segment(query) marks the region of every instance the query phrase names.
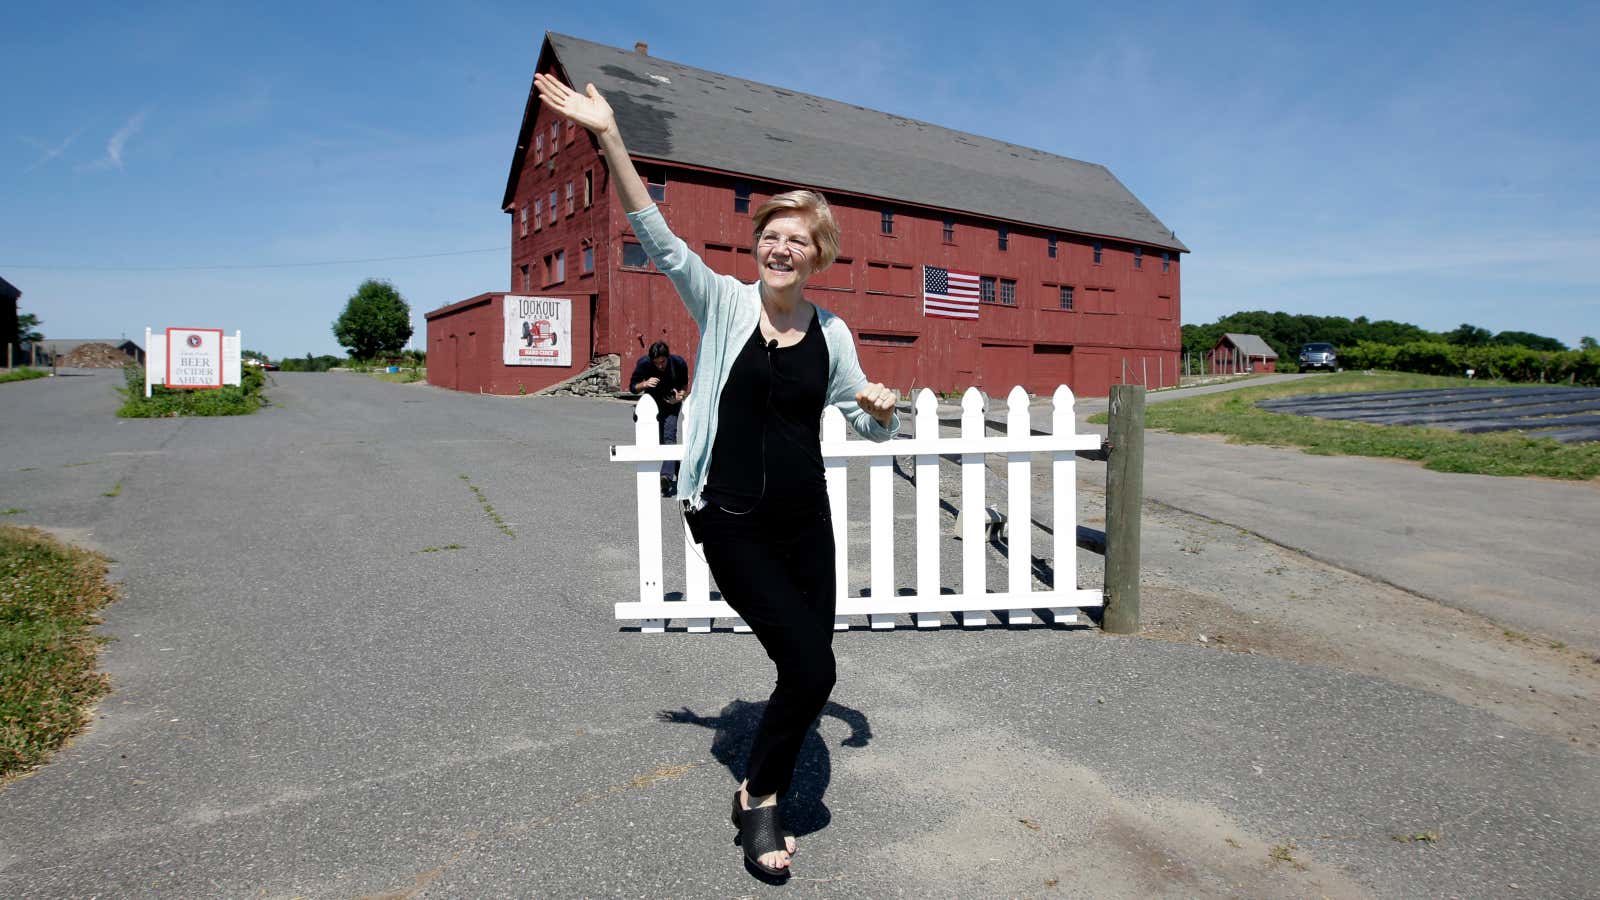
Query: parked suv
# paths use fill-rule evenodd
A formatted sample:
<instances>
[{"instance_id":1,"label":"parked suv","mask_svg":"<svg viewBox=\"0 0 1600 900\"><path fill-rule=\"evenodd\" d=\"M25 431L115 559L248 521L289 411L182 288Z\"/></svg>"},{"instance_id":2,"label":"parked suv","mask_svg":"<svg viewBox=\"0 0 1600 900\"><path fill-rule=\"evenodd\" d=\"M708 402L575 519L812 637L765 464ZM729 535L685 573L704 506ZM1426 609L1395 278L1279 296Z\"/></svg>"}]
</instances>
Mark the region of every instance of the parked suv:
<instances>
[{"instance_id":1,"label":"parked suv","mask_svg":"<svg viewBox=\"0 0 1600 900\"><path fill-rule=\"evenodd\" d=\"M1298 357L1299 368L1303 371L1314 369L1326 369L1334 371L1338 371L1338 362L1334 346L1330 343L1322 342L1315 342L1302 345Z\"/></svg>"}]
</instances>

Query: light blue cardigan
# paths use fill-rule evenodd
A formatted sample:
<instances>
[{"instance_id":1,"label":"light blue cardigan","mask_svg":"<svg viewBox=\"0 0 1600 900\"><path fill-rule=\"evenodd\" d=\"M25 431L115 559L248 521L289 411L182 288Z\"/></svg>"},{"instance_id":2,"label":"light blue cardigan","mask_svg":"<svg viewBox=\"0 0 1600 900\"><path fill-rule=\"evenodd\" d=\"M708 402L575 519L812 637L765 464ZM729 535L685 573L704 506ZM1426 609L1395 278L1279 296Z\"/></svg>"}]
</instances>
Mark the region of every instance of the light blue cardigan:
<instances>
[{"instance_id":1,"label":"light blue cardigan","mask_svg":"<svg viewBox=\"0 0 1600 900\"><path fill-rule=\"evenodd\" d=\"M703 505L701 494L709 467L722 391L737 356L759 322L761 306L759 285L742 283L732 276L716 274L670 230L658 208L654 205L627 215L633 229L656 268L668 276L701 332L690 395L685 405L684 459L679 473L677 497L688 500L694 509ZM855 433L879 442L891 439L901 427L897 412L886 428L855 403L856 392L869 382L860 367L853 338L843 319L817 306L817 316L829 352L828 402L839 408Z\"/></svg>"}]
</instances>

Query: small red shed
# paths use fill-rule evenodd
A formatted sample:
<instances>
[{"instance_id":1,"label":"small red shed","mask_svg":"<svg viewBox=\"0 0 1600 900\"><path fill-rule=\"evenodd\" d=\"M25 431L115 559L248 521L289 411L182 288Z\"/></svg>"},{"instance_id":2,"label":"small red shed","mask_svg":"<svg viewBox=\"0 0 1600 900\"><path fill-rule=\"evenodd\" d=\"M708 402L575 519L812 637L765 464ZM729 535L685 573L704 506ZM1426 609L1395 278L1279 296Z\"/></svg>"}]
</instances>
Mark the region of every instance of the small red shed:
<instances>
[{"instance_id":1,"label":"small red shed","mask_svg":"<svg viewBox=\"0 0 1600 900\"><path fill-rule=\"evenodd\" d=\"M1278 355L1262 338L1254 334L1224 333L1215 346L1207 355L1208 369L1212 374L1234 374L1274 372Z\"/></svg>"}]
</instances>

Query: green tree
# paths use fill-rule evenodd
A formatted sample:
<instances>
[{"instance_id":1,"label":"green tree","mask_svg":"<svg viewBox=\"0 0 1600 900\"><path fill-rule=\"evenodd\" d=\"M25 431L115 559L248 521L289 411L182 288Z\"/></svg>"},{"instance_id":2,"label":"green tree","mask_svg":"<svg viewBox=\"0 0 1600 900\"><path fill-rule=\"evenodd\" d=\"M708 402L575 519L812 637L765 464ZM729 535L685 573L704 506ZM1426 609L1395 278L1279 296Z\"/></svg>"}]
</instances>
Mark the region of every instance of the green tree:
<instances>
[{"instance_id":1,"label":"green tree","mask_svg":"<svg viewBox=\"0 0 1600 900\"><path fill-rule=\"evenodd\" d=\"M1486 329L1467 323L1463 323L1455 329L1442 335L1445 341L1450 344L1466 347L1486 346L1492 342L1493 334Z\"/></svg>"},{"instance_id":2,"label":"green tree","mask_svg":"<svg viewBox=\"0 0 1600 900\"><path fill-rule=\"evenodd\" d=\"M269 361L269 357L260 352L252 350L242 350L240 356L244 359L254 359L261 362L265 362Z\"/></svg>"},{"instance_id":3,"label":"green tree","mask_svg":"<svg viewBox=\"0 0 1600 900\"><path fill-rule=\"evenodd\" d=\"M1595 338L1591 336L1584 336L1580 338L1578 348L1586 351L1600 349L1600 342L1597 342Z\"/></svg>"},{"instance_id":4,"label":"green tree","mask_svg":"<svg viewBox=\"0 0 1600 900\"><path fill-rule=\"evenodd\" d=\"M17 320L17 328L16 343L33 343L43 340L43 334L36 329L43 324L36 314L29 313L19 313Z\"/></svg>"},{"instance_id":5,"label":"green tree","mask_svg":"<svg viewBox=\"0 0 1600 900\"><path fill-rule=\"evenodd\" d=\"M1518 346L1535 350L1560 352L1568 349L1564 343L1557 339L1523 331L1503 331L1493 336L1491 343L1495 345L1510 346Z\"/></svg>"},{"instance_id":6,"label":"green tree","mask_svg":"<svg viewBox=\"0 0 1600 900\"><path fill-rule=\"evenodd\" d=\"M368 279L359 286L355 294L350 297L343 312L333 324L333 334L340 345L346 347L353 359L367 360L398 353L412 335L409 305L391 283L376 279Z\"/></svg>"}]
</instances>

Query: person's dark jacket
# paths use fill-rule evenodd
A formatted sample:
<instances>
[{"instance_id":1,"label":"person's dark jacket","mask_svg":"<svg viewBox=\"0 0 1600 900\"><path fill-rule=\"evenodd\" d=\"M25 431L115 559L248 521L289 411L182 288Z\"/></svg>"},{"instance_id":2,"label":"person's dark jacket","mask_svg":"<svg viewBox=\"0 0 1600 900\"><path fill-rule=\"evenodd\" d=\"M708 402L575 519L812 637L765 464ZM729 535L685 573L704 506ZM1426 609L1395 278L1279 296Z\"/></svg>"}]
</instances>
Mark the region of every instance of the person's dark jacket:
<instances>
[{"instance_id":1,"label":"person's dark jacket","mask_svg":"<svg viewBox=\"0 0 1600 900\"><path fill-rule=\"evenodd\" d=\"M652 377L658 377L659 381L655 386L640 391L654 397L658 407L658 417L679 413L681 404L670 400L674 389L688 389L690 369L683 357L669 354L666 371L658 370L648 356L638 359L628 383L629 390L633 390L635 385Z\"/></svg>"}]
</instances>

